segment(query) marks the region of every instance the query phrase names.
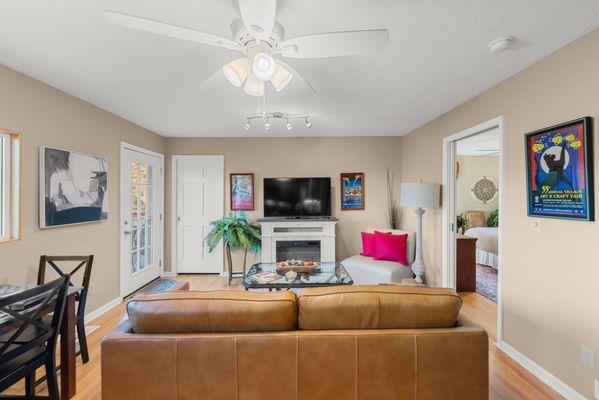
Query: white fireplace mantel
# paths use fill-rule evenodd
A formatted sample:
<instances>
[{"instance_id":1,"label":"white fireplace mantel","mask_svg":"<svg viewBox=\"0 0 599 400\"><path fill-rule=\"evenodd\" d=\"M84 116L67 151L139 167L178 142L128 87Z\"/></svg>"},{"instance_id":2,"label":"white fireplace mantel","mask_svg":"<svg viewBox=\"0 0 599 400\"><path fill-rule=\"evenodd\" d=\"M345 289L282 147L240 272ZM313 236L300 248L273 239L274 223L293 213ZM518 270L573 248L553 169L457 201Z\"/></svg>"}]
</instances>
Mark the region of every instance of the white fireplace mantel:
<instances>
[{"instance_id":1,"label":"white fireplace mantel","mask_svg":"<svg viewBox=\"0 0 599 400\"><path fill-rule=\"evenodd\" d=\"M262 245L262 262L276 262L277 241L320 241L320 261L325 262L331 262L335 261L335 226L338 222L337 218L317 219L307 219L265 218L258 221L261 225Z\"/></svg>"}]
</instances>

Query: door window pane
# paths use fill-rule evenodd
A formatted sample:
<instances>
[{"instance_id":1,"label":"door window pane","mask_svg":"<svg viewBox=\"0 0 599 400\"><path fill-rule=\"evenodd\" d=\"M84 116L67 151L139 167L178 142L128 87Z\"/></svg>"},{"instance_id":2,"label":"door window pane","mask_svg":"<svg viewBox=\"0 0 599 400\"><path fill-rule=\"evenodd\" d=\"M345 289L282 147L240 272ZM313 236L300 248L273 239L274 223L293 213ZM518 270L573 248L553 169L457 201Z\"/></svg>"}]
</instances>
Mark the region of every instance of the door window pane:
<instances>
[{"instance_id":1,"label":"door window pane","mask_svg":"<svg viewBox=\"0 0 599 400\"><path fill-rule=\"evenodd\" d=\"M146 253L145 249L143 249L140 251L139 262L139 268L140 270L145 268L146 266L147 268L146 259Z\"/></svg>"},{"instance_id":2,"label":"door window pane","mask_svg":"<svg viewBox=\"0 0 599 400\"><path fill-rule=\"evenodd\" d=\"M131 240L131 250L133 251L137 249L138 247L138 230L136 229L132 229Z\"/></svg>"},{"instance_id":3,"label":"door window pane","mask_svg":"<svg viewBox=\"0 0 599 400\"><path fill-rule=\"evenodd\" d=\"M146 246L146 241L145 243L146 235L146 230L143 226L140 230L140 242L139 247L142 248Z\"/></svg>"},{"instance_id":4,"label":"door window pane","mask_svg":"<svg viewBox=\"0 0 599 400\"><path fill-rule=\"evenodd\" d=\"M134 273L138 271L138 266L137 251L135 251L130 254L132 254L131 259L131 272Z\"/></svg>"},{"instance_id":5,"label":"door window pane","mask_svg":"<svg viewBox=\"0 0 599 400\"><path fill-rule=\"evenodd\" d=\"M150 266L153 264L153 247L149 247L146 249L147 265Z\"/></svg>"}]
</instances>

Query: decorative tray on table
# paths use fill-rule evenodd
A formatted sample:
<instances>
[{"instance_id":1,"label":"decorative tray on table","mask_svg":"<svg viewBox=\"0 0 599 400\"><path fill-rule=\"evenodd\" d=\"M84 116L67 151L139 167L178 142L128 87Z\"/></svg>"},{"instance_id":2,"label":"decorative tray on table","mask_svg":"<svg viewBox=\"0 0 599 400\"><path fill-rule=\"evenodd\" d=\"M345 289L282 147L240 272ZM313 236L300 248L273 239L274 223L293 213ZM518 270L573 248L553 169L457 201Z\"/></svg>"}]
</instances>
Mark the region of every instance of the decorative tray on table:
<instances>
[{"instance_id":1,"label":"decorative tray on table","mask_svg":"<svg viewBox=\"0 0 599 400\"><path fill-rule=\"evenodd\" d=\"M276 263L277 271L284 273L289 271L293 271L297 273L310 273L316 268L320 266L320 263L316 261L310 261L296 260L292 259L292 260L281 261Z\"/></svg>"}]
</instances>

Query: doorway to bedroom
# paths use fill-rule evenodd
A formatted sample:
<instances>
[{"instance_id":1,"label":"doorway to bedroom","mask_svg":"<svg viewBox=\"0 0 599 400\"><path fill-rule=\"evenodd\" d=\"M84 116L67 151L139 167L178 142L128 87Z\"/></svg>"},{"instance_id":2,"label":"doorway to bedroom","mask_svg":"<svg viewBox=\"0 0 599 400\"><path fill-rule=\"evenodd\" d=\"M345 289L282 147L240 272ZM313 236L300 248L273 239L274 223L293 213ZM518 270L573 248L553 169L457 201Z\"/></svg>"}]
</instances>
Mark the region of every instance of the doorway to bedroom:
<instances>
[{"instance_id":1,"label":"doorway to bedroom","mask_svg":"<svg viewBox=\"0 0 599 400\"><path fill-rule=\"evenodd\" d=\"M444 260L443 277L445 286L452 287L462 294L489 304L494 309L498 303L498 322L501 326L501 258L502 148L502 118L497 118L444 138L444 200L443 215L447 228L444 232ZM500 336L501 329L497 329Z\"/></svg>"}]
</instances>

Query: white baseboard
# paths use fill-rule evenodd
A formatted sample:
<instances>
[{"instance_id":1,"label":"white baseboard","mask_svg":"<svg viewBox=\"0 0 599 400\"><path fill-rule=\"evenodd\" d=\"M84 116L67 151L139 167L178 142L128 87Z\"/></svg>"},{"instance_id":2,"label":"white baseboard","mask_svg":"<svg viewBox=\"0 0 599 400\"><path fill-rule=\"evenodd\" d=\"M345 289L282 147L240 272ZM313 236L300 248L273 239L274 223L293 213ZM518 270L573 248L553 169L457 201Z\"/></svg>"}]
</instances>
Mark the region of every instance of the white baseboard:
<instances>
[{"instance_id":1,"label":"white baseboard","mask_svg":"<svg viewBox=\"0 0 599 400\"><path fill-rule=\"evenodd\" d=\"M120 297L118 297L107 303L95 310L85 316L85 324L88 324L92 321L109 311L115 307L122 303L123 299Z\"/></svg>"},{"instance_id":2,"label":"white baseboard","mask_svg":"<svg viewBox=\"0 0 599 400\"><path fill-rule=\"evenodd\" d=\"M496 346L519 364L561 395L569 400L589 400L582 395L555 376L514 348L505 342L497 342Z\"/></svg>"},{"instance_id":3,"label":"white baseboard","mask_svg":"<svg viewBox=\"0 0 599 400\"><path fill-rule=\"evenodd\" d=\"M163 271L162 276L163 277L176 277L177 275L177 273L170 271Z\"/></svg>"}]
</instances>

